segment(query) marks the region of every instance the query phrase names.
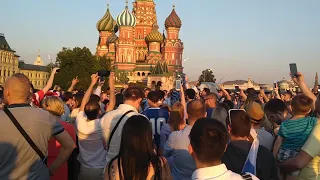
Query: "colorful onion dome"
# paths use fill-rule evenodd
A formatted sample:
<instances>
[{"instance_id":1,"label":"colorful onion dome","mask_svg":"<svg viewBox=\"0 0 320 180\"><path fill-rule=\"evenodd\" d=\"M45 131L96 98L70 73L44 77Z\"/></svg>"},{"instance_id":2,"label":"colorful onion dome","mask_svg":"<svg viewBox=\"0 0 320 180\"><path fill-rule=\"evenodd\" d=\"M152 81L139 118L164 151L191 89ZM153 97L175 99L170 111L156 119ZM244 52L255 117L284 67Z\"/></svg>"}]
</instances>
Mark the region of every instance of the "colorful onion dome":
<instances>
[{"instance_id":1,"label":"colorful onion dome","mask_svg":"<svg viewBox=\"0 0 320 180\"><path fill-rule=\"evenodd\" d=\"M177 28L181 28L182 24L181 20L177 14L175 10L175 6L173 4L173 9L171 13L167 18L165 21L165 27L167 28L172 27Z\"/></svg>"},{"instance_id":2,"label":"colorful onion dome","mask_svg":"<svg viewBox=\"0 0 320 180\"><path fill-rule=\"evenodd\" d=\"M101 31L107 31L112 32L114 27L114 19L113 19L111 14L109 10L109 3L107 6L107 10L104 16L98 21L96 26L98 31L100 32Z\"/></svg>"},{"instance_id":3,"label":"colorful onion dome","mask_svg":"<svg viewBox=\"0 0 320 180\"><path fill-rule=\"evenodd\" d=\"M107 41L107 45L113 43L115 43L118 39L118 37L115 33L114 31L108 38Z\"/></svg>"},{"instance_id":4,"label":"colorful onion dome","mask_svg":"<svg viewBox=\"0 0 320 180\"><path fill-rule=\"evenodd\" d=\"M159 43L163 42L163 36L158 30L158 25L154 25L153 28L153 29L145 38L145 40L147 43L152 42L159 42Z\"/></svg>"},{"instance_id":5,"label":"colorful onion dome","mask_svg":"<svg viewBox=\"0 0 320 180\"><path fill-rule=\"evenodd\" d=\"M136 17L131 13L130 12L128 8L128 1L126 1L126 6L124 11L118 15L117 20L118 27L119 26L129 26L134 27L136 24Z\"/></svg>"}]
</instances>

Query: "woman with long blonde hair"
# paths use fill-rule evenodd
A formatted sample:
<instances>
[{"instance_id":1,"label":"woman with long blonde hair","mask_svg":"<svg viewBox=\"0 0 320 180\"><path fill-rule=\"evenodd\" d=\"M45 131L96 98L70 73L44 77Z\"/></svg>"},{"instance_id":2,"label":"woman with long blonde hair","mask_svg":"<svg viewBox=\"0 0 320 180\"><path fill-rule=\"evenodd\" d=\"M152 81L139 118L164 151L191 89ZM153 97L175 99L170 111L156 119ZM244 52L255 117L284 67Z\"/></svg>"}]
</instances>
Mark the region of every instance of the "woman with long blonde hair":
<instances>
[{"instance_id":1,"label":"woman with long blonde hair","mask_svg":"<svg viewBox=\"0 0 320 180\"><path fill-rule=\"evenodd\" d=\"M170 107L169 108L169 118L167 124L164 124L161 130L160 137L160 143L158 153L160 155L162 155L165 142L166 142L169 137L170 133L174 131L178 131L184 129L184 128L186 124L186 103L184 93L184 91L182 87L180 93L181 98L181 102L177 102Z\"/></svg>"},{"instance_id":2,"label":"woman with long blonde hair","mask_svg":"<svg viewBox=\"0 0 320 180\"><path fill-rule=\"evenodd\" d=\"M64 114L64 104L62 100L58 97L52 96L50 96L45 98L42 102L42 106L44 110L46 110L53 115L56 119L64 128L69 134L72 138L74 142L76 142L76 138L74 126L61 120L60 116ZM48 147L48 166L49 166L54 162L58 155L60 150L61 146L58 141L53 138L49 140ZM68 178L68 163L64 163L59 169L55 174L55 175L50 177L50 180L67 180Z\"/></svg>"}]
</instances>

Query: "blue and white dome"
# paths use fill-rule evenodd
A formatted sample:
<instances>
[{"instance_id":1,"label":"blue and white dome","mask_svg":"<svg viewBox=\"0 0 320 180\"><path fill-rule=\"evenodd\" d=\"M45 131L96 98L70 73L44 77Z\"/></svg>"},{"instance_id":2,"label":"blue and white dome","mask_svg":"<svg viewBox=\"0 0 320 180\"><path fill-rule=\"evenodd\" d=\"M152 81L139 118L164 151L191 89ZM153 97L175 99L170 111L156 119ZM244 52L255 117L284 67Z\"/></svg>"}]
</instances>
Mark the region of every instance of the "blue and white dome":
<instances>
[{"instance_id":1,"label":"blue and white dome","mask_svg":"<svg viewBox=\"0 0 320 180\"><path fill-rule=\"evenodd\" d=\"M124 11L117 16L117 22L118 26L128 26L135 27L136 23L136 17L131 13L130 12L128 8L128 4L127 4Z\"/></svg>"}]
</instances>

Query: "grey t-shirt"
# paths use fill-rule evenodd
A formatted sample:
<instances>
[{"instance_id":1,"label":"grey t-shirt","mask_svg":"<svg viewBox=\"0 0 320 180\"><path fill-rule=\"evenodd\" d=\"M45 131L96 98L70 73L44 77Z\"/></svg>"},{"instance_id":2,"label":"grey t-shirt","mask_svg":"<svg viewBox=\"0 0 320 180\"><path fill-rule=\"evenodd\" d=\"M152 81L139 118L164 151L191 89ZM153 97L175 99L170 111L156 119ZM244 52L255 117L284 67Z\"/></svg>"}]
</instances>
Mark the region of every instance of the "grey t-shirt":
<instances>
[{"instance_id":1,"label":"grey t-shirt","mask_svg":"<svg viewBox=\"0 0 320 180\"><path fill-rule=\"evenodd\" d=\"M25 180L25 179L32 180L45 180L50 178L48 169L39 156L32 148L17 129L4 111L0 111L0 180L14 179ZM61 124L57 122L57 118L52 115L48 112L38 108L32 107L30 105L22 104L10 106L9 109L23 128L46 157L48 150L48 142L51 137L65 131Z\"/></svg>"}]
</instances>

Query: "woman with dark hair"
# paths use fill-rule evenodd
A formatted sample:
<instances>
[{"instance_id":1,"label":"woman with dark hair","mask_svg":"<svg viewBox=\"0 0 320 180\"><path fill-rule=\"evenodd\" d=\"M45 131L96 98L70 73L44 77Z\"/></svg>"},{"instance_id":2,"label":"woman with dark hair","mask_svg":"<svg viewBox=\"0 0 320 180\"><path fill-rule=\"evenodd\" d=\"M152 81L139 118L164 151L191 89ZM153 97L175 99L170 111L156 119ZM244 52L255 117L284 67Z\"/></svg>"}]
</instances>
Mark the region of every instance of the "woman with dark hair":
<instances>
[{"instance_id":1,"label":"woman with dark hair","mask_svg":"<svg viewBox=\"0 0 320 180\"><path fill-rule=\"evenodd\" d=\"M151 180L171 180L172 178L169 166L165 158L163 157L159 157L155 152L152 137L152 131L149 120L145 117L141 115L134 115L129 118L126 122L123 128L122 132L122 136L119 154L107 164L105 172L105 179L108 180Z\"/></svg>"}]
</instances>

